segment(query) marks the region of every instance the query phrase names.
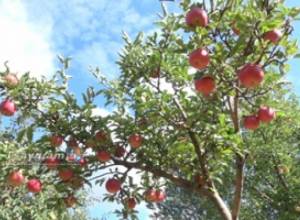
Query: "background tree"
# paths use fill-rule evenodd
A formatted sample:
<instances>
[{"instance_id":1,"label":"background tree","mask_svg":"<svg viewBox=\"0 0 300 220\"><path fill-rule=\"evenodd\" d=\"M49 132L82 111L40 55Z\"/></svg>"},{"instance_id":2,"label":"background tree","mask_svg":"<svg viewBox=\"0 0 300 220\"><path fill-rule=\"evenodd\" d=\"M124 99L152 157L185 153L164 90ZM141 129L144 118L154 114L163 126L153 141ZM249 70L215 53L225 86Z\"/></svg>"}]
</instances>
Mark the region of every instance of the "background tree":
<instances>
[{"instance_id":1,"label":"background tree","mask_svg":"<svg viewBox=\"0 0 300 220\"><path fill-rule=\"evenodd\" d=\"M250 207L257 206L257 215L296 219L296 208L300 200L296 185L300 179L286 177L287 168L297 163L293 156L297 153L296 145L287 150L286 146L299 140L291 134L298 129L298 122L286 127L287 117L285 113L290 106L299 107L284 99L288 84L283 80L287 70L287 60L297 54L296 42L288 38L292 30L291 22L299 13L299 9L286 7L277 1L264 1L258 0L212 1L194 5L188 0L181 1L183 13L178 15L164 13L158 24L160 30L147 37L140 33L133 41L124 33L125 45L118 62L121 72L119 79L108 81L96 68L93 73L100 83L100 89L88 88L80 103L68 90L68 78L66 71L69 65L69 59L59 58L64 66L52 79L39 81L25 76L16 83L6 75L10 72L2 73L5 84L3 94L4 100L0 106L2 115L12 117L13 125L18 126L15 134L10 138L20 144L27 154L37 153L63 155L57 159L39 161L37 168L18 165L14 169L25 170L27 190L33 191L35 196L51 195L55 197L54 209L59 211L63 203L67 206L78 204L78 194L84 184L104 185L107 191L104 200L114 201L124 205L124 209L117 212L122 219L136 219L135 204L144 199L152 206L167 199L164 187L170 184L207 200L205 215L213 211L222 219L231 220L248 217L255 218L250 211ZM106 98L107 106L114 109L109 116L96 116L92 114L98 97ZM12 170L6 166L6 171L2 173L2 179L8 178L10 185L14 185L13 191L24 190L20 176L12 179ZM138 173L141 181L132 178ZM51 198L47 197L47 204L51 205Z\"/></svg>"}]
</instances>

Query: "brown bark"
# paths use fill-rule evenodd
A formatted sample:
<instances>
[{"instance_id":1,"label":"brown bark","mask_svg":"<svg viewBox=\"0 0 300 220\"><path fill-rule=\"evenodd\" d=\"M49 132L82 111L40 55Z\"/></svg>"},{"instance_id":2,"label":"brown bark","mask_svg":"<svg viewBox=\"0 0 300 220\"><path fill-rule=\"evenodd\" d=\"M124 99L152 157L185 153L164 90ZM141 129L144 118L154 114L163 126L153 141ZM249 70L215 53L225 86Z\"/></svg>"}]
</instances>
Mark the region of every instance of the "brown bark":
<instances>
[{"instance_id":1,"label":"brown bark","mask_svg":"<svg viewBox=\"0 0 300 220\"><path fill-rule=\"evenodd\" d=\"M211 195L211 193L208 189L204 187L200 188L196 188L193 183L187 180L173 175L165 171L158 168L137 162L130 162L114 158L113 160L115 165L122 165L128 168L133 168L149 172L158 177L163 177L169 180L177 186L190 190L196 191L203 195L203 196L207 196L207 197Z\"/></svg>"},{"instance_id":2,"label":"brown bark","mask_svg":"<svg viewBox=\"0 0 300 220\"><path fill-rule=\"evenodd\" d=\"M244 169L246 157L243 157L239 155L237 155L236 162L236 172L235 187L235 191L234 198L232 206L232 220L238 220L239 212L240 214L241 200L243 191L244 183Z\"/></svg>"},{"instance_id":3,"label":"brown bark","mask_svg":"<svg viewBox=\"0 0 300 220\"><path fill-rule=\"evenodd\" d=\"M215 187L213 182L210 177L206 159L205 154L202 153L201 144L200 144L196 134L191 130L187 124L188 120L187 114L179 102L175 97L174 100L175 104L179 110L186 125L184 126L187 128L188 134L194 146L195 151L198 157L202 174L207 182L207 186L209 187L207 197L214 203L220 214L224 220L232 220L232 216L228 207L222 199L218 193L216 188ZM202 189L204 188L203 186Z\"/></svg>"},{"instance_id":4,"label":"brown bark","mask_svg":"<svg viewBox=\"0 0 300 220\"><path fill-rule=\"evenodd\" d=\"M214 192L211 196L210 198L217 208L220 214L224 220L233 220L231 213L228 207L220 196L217 192Z\"/></svg>"},{"instance_id":5,"label":"brown bark","mask_svg":"<svg viewBox=\"0 0 300 220\"><path fill-rule=\"evenodd\" d=\"M218 193L218 192L213 189L208 189L207 187L203 187L199 188L194 187L193 183L189 181L179 177L177 177L158 168L157 168L136 162L129 162L117 159L113 159L114 163L117 165L122 165L128 168L133 168L145 171L151 172L153 175L166 178L172 182L177 186L191 190L197 192L211 200L215 205L223 219L226 220L232 220L232 217L229 209Z\"/></svg>"}]
</instances>

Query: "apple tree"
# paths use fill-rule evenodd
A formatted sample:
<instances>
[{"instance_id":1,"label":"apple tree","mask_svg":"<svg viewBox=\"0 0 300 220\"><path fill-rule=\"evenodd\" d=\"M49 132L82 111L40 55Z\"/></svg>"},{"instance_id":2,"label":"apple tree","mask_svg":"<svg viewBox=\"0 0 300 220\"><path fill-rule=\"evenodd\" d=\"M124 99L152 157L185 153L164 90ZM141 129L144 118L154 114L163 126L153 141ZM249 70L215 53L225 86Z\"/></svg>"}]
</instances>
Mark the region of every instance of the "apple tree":
<instances>
[{"instance_id":1,"label":"apple tree","mask_svg":"<svg viewBox=\"0 0 300 220\"><path fill-rule=\"evenodd\" d=\"M253 217L249 207L260 206L256 213L266 217L265 210L271 207L272 215L285 219L291 209L290 219L296 218L300 195L296 186L300 179L285 177L288 168L296 165L297 146L289 144L298 142L298 138L294 135L299 125L291 110L293 105L298 110L298 105L288 101L286 95L289 89L285 76L288 71L287 61L297 54L297 43L289 37L293 30L292 23L299 13L299 9L286 7L281 1L259 0L205 1L195 4L188 0L180 2L182 14L168 14L165 7L158 23L158 30L146 37L141 33L133 40L124 33L125 44L119 59L120 74L117 79L107 80L98 68L92 71L99 83L99 88L88 87L79 101L68 89L68 77L66 73L70 60L61 58L64 67L50 80L43 79L39 81L24 76L15 86L13 77L4 74L3 79L8 82L2 94L4 98L0 106L1 114L12 119L17 126L23 124L11 138L28 154L40 153L44 155L55 154L40 161L39 166L21 167L26 177L20 177L20 173L7 172L6 178L15 191L25 187L36 196L47 193L69 206L78 204L76 193L85 185L97 187L104 186L107 192L102 199L122 204L124 209L116 211L122 219L137 219L135 207L143 199L151 206L164 202L167 197L165 187L170 185L195 195L190 198L206 204L207 213L216 212L211 219L233 220ZM96 100L105 98L107 107L112 110L109 115L95 115ZM300 171L290 169L298 176ZM62 206L55 203L54 208L58 209Z\"/></svg>"},{"instance_id":2,"label":"apple tree","mask_svg":"<svg viewBox=\"0 0 300 220\"><path fill-rule=\"evenodd\" d=\"M1 96L4 97L0 107L1 115L1 123L0 162L1 166L0 179L1 194L0 199L0 219L33 220L43 219L55 220L59 219L64 220L69 220L74 219L73 214L68 211L68 208L73 207L75 202L86 202L83 198L85 191L74 190L79 188L74 180L69 186L61 186L59 180L53 176L52 170L59 165L58 161L67 158L63 155L55 152L40 139L44 134L45 131L43 127L39 127L39 123L44 120L40 110L42 101L49 100L53 97L58 97L66 88L64 84L64 79L57 74L53 80L38 80L30 78L28 74L24 74L21 78L10 72L8 66L6 71L1 73ZM72 213L76 213L76 219L87 220L86 212L83 208L79 208ZM72 197L73 193L77 195L76 199ZM38 126L40 130L35 130ZM60 83L56 83L57 79Z\"/></svg>"},{"instance_id":3,"label":"apple tree","mask_svg":"<svg viewBox=\"0 0 300 220\"><path fill-rule=\"evenodd\" d=\"M283 111L277 114L277 119L269 126L267 130L260 130L252 135L247 137L247 142L251 148L258 146L265 146L258 150L248 158L245 170L245 192L243 195L243 203L240 216L241 219L298 219L300 210L299 201L299 165L300 161L299 146L299 137L298 133L299 127L299 102L297 97L291 95L288 99L288 94L282 91L276 91L282 95L276 95L276 109L282 109ZM166 191L168 196L165 202L159 205L159 209L156 215L166 219L219 219L213 207L205 198L195 195L187 190L168 184ZM232 195L231 191L225 190L231 187L235 170L230 167L224 168L222 176L224 177L218 181L224 186L219 190L225 200L229 200Z\"/></svg>"}]
</instances>

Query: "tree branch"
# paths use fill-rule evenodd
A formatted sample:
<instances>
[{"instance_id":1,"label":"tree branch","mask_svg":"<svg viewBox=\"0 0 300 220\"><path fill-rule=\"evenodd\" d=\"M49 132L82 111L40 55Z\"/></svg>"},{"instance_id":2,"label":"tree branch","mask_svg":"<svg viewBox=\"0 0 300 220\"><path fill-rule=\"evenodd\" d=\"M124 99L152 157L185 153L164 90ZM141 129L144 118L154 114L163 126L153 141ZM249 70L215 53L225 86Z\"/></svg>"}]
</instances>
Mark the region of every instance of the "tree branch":
<instances>
[{"instance_id":1,"label":"tree branch","mask_svg":"<svg viewBox=\"0 0 300 220\"><path fill-rule=\"evenodd\" d=\"M235 187L235 191L234 198L232 206L232 218L233 220L237 220L240 212L241 202L242 195L243 191L244 181L244 168L247 155L243 157L243 156L237 154L236 163L236 172Z\"/></svg>"},{"instance_id":2,"label":"tree branch","mask_svg":"<svg viewBox=\"0 0 300 220\"><path fill-rule=\"evenodd\" d=\"M205 187L199 188L195 187L193 183L185 179L178 177L175 176L160 169L153 166L148 165L139 163L140 162L130 162L113 158L113 160L116 165L120 165L124 166L128 168L133 168L149 172L158 177L163 177L169 180L176 185L180 187L195 191L197 191L203 195L207 196L211 196L211 192L206 188Z\"/></svg>"}]
</instances>

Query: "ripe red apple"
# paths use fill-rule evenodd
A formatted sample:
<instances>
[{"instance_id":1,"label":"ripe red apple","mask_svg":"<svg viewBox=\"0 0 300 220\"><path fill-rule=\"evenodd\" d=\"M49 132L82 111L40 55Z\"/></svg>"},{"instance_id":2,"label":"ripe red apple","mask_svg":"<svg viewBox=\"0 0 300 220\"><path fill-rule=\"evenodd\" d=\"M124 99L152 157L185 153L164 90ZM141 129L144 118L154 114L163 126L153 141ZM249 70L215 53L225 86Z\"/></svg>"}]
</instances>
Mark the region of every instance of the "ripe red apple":
<instances>
[{"instance_id":1,"label":"ripe red apple","mask_svg":"<svg viewBox=\"0 0 300 220\"><path fill-rule=\"evenodd\" d=\"M4 81L6 86L10 88L14 88L14 87L18 86L19 82L19 80L16 74L11 73L7 73L9 74L6 74L3 78Z\"/></svg>"},{"instance_id":2,"label":"ripe red apple","mask_svg":"<svg viewBox=\"0 0 300 220\"><path fill-rule=\"evenodd\" d=\"M68 181L74 176L74 172L72 170L65 168L60 170L59 169L58 175L62 181Z\"/></svg>"},{"instance_id":3,"label":"ripe red apple","mask_svg":"<svg viewBox=\"0 0 300 220\"><path fill-rule=\"evenodd\" d=\"M27 183L27 188L29 192L36 193L40 192L42 188L42 182L41 184L40 180L36 179L30 179Z\"/></svg>"},{"instance_id":4,"label":"ripe red apple","mask_svg":"<svg viewBox=\"0 0 300 220\"><path fill-rule=\"evenodd\" d=\"M1 114L2 114L6 116L13 116L16 111L17 111L16 106L14 102L8 99L4 100L0 105L0 110Z\"/></svg>"},{"instance_id":5,"label":"ripe red apple","mask_svg":"<svg viewBox=\"0 0 300 220\"><path fill-rule=\"evenodd\" d=\"M165 192L164 192L160 190L156 190L156 193L155 191L156 197L155 202L162 202L166 199L166 195Z\"/></svg>"},{"instance_id":6,"label":"ripe red apple","mask_svg":"<svg viewBox=\"0 0 300 220\"><path fill-rule=\"evenodd\" d=\"M114 179L109 179L106 183L105 188L106 186L106 189L108 192L113 194L118 192L119 190L120 192L121 186L121 182L117 179L112 178Z\"/></svg>"},{"instance_id":7,"label":"ripe red apple","mask_svg":"<svg viewBox=\"0 0 300 220\"><path fill-rule=\"evenodd\" d=\"M156 190L152 189L148 189L144 194L145 195L145 199L150 202L155 202L157 197L156 196Z\"/></svg>"},{"instance_id":8,"label":"ripe red apple","mask_svg":"<svg viewBox=\"0 0 300 220\"><path fill-rule=\"evenodd\" d=\"M263 40L270 41L275 44L278 43L282 36L282 32L280 30L276 29L269 31L265 33L264 32L263 39L265 39Z\"/></svg>"},{"instance_id":9,"label":"ripe red apple","mask_svg":"<svg viewBox=\"0 0 300 220\"><path fill-rule=\"evenodd\" d=\"M254 130L258 128L259 126L259 122L260 124L259 118L255 115L250 115L248 116L244 116L244 120L243 123L245 128L250 130Z\"/></svg>"},{"instance_id":10,"label":"ripe red apple","mask_svg":"<svg viewBox=\"0 0 300 220\"><path fill-rule=\"evenodd\" d=\"M268 123L272 121L275 117L276 115L275 110L269 107L263 106L261 106L258 112L258 117L260 121L264 123Z\"/></svg>"},{"instance_id":11,"label":"ripe red apple","mask_svg":"<svg viewBox=\"0 0 300 220\"><path fill-rule=\"evenodd\" d=\"M81 159L80 157L80 160L78 162L81 167L85 167L87 164L87 160L86 159L82 157Z\"/></svg>"},{"instance_id":12,"label":"ripe red apple","mask_svg":"<svg viewBox=\"0 0 300 220\"><path fill-rule=\"evenodd\" d=\"M74 154L70 154L72 155L68 155L66 158L67 161L70 162L74 162L75 160L76 159Z\"/></svg>"},{"instance_id":13,"label":"ripe red apple","mask_svg":"<svg viewBox=\"0 0 300 220\"><path fill-rule=\"evenodd\" d=\"M203 94L204 95L208 95L213 92L214 92L215 88L216 88L216 84L215 83L214 78L213 78L209 76L205 76L201 78L194 81L196 91L197 91Z\"/></svg>"},{"instance_id":14,"label":"ripe red apple","mask_svg":"<svg viewBox=\"0 0 300 220\"><path fill-rule=\"evenodd\" d=\"M46 158L44 162L48 169L56 169L58 166L60 162L58 158L54 156L52 156L47 158Z\"/></svg>"},{"instance_id":15,"label":"ripe red apple","mask_svg":"<svg viewBox=\"0 0 300 220\"><path fill-rule=\"evenodd\" d=\"M132 148L136 148L135 149L140 147L142 145L143 141L143 137L139 134L133 134L129 136L128 141Z\"/></svg>"},{"instance_id":16,"label":"ripe red apple","mask_svg":"<svg viewBox=\"0 0 300 220\"><path fill-rule=\"evenodd\" d=\"M67 196L69 197L64 198L64 202L67 207L70 208L74 206L77 202L77 199L72 195Z\"/></svg>"},{"instance_id":17,"label":"ripe red apple","mask_svg":"<svg viewBox=\"0 0 300 220\"><path fill-rule=\"evenodd\" d=\"M256 87L260 85L264 78L264 73L262 69L259 65L255 64L251 64L249 63L245 65L238 71L238 77L241 84L243 86L247 88L252 88Z\"/></svg>"},{"instance_id":18,"label":"ripe red apple","mask_svg":"<svg viewBox=\"0 0 300 220\"><path fill-rule=\"evenodd\" d=\"M106 151L102 150L100 151L98 151L96 156L99 161L104 163L110 160L111 158L110 154Z\"/></svg>"},{"instance_id":19,"label":"ripe red apple","mask_svg":"<svg viewBox=\"0 0 300 220\"><path fill-rule=\"evenodd\" d=\"M119 157L123 157L126 153L126 150L121 146L117 146L115 152L114 156L115 154L115 156L121 158Z\"/></svg>"},{"instance_id":20,"label":"ripe red apple","mask_svg":"<svg viewBox=\"0 0 300 220\"><path fill-rule=\"evenodd\" d=\"M202 48L200 48L195 50L189 54L189 64L193 67L201 70L202 69L206 68L209 65L210 61L209 53L206 49Z\"/></svg>"},{"instance_id":21,"label":"ripe red apple","mask_svg":"<svg viewBox=\"0 0 300 220\"><path fill-rule=\"evenodd\" d=\"M95 140L99 142L106 142L108 138L106 132L102 130L101 130L97 132L96 132L95 136Z\"/></svg>"},{"instance_id":22,"label":"ripe red apple","mask_svg":"<svg viewBox=\"0 0 300 220\"><path fill-rule=\"evenodd\" d=\"M135 198L129 198L126 200L128 209L134 209L136 205L136 203Z\"/></svg>"},{"instance_id":23,"label":"ripe red apple","mask_svg":"<svg viewBox=\"0 0 300 220\"><path fill-rule=\"evenodd\" d=\"M52 135L50 138L50 143L52 147L59 147L63 142L63 137L59 135Z\"/></svg>"},{"instance_id":24,"label":"ripe red apple","mask_svg":"<svg viewBox=\"0 0 300 220\"><path fill-rule=\"evenodd\" d=\"M22 185L25 179L21 171L15 171L11 172L8 176L8 181L9 185L16 187Z\"/></svg>"},{"instance_id":25,"label":"ripe red apple","mask_svg":"<svg viewBox=\"0 0 300 220\"><path fill-rule=\"evenodd\" d=\"M192 7L188 13L186 15L186 24L191 27L195 27L197 26L202 27L206 27L208 24L208 16L206 11L201 8L197 7Z\"/></svg>"}]
</instances>

